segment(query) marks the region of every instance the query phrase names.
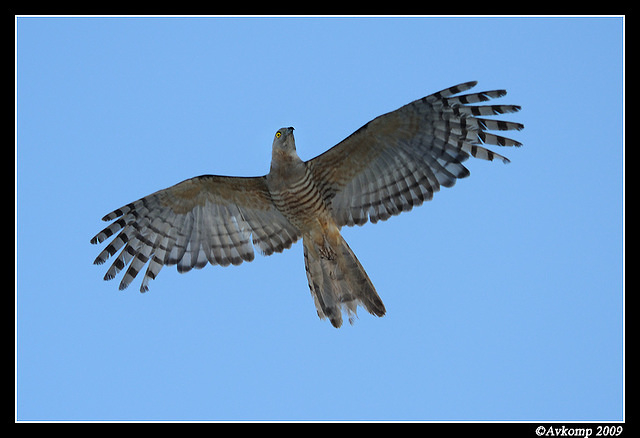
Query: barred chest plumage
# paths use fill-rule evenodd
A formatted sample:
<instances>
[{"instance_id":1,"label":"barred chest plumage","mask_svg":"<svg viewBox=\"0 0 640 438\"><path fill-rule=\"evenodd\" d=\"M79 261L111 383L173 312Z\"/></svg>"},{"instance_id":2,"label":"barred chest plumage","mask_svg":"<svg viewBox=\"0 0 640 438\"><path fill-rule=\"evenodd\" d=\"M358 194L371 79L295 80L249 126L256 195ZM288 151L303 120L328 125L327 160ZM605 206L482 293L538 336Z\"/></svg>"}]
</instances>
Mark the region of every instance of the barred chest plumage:
<instances>
[{"instance_id":1,"label":"barred chest plumage","mask_svg":"<svg viewBox=\"0 0 640 438\"><path fill-rule=\"evenodd\" d=\"M279 211L297 228L304 234L318 226L318 222L324 223L328 221L333 222L331 215L323 199L321 192L315 183L312 175L304 164L300 162L292 165L288 170L286 165L276 170L279 175L277 184L269 184L269 177L267 177L272 199Z\"/></svg>"}]
</instances>

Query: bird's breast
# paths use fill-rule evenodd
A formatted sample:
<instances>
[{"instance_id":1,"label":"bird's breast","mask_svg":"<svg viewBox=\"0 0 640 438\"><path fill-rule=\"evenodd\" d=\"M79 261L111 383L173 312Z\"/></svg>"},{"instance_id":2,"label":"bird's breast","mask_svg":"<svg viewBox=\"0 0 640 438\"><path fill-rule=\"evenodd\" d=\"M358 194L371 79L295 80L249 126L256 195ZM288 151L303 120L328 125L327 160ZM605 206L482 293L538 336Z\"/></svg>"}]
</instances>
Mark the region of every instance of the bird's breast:
<instances>
[{"instance_id":1,"label":"bird's breast","mask_svg":"<svg viewBox=\"0 0 640 438\"><path fill-rule=\"evenodd\" d=\"M305 169L304 173L296 178L291 178L284 184L278 184L278 187L271 190L271 194L274 204L289 221L301 231L305 233L318 227L320 223L325 223L330 217L322 196L309 171Z\"/></svg>"}]
</instances>

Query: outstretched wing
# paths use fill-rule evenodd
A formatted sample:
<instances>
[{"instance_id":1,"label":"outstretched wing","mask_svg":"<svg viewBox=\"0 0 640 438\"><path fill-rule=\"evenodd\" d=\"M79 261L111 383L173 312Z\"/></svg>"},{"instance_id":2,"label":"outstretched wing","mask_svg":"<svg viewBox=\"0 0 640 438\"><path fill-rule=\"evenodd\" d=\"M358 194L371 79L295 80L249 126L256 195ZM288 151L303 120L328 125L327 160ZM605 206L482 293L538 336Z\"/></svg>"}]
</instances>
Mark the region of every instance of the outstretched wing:
<instances>
[{"instance_id":1,"label":"outstretched wing","mask_svg":"<svg viewBox=\"0 0 640 438\"><path fill-rule=\"evenodd\" d=\"M163 266L177 264L178 272L186 272L193 268L203 268L207 263L223 265L236 264L255 259L251 240L266 256L287 249L300 237L296 230L273 205L266 184L265 177L246 178L206 175L189 179L171 187L154 193L109 213L102 220L113 222L94 237L90 243L100 243L112 236L117 235L98 256L93 263L101 264L121 250L104 277L108 281L129 264L119 289L126 288L148 261L140 290L148 291L148 282L156 277Z\"/></svg>"},{"instance_id":2,"label":"outstretched wing","mask_svg":"<svg viewBox=\"0 0 640 438\"><path fill-rule=\"evenodd\" d=\"M470 155L479 159L509 161L506 157L486 149L483 144L503 146L521 146L519 142L486 132L486 130L521 130L523 124L486 119L478 117L519 111L520 107L513 105L466 105L504 96L505 89L453 96L477 85L474 81L449 88L410 103L394 111L378 117L362 127L337 145L307 163L325 198L329 203L338 225L362 225L369 220L374 223L400 213L431 199L440 186L451 187L457 179L468 176L469 172L462 164Z\"/></svg>"}]
</instances>

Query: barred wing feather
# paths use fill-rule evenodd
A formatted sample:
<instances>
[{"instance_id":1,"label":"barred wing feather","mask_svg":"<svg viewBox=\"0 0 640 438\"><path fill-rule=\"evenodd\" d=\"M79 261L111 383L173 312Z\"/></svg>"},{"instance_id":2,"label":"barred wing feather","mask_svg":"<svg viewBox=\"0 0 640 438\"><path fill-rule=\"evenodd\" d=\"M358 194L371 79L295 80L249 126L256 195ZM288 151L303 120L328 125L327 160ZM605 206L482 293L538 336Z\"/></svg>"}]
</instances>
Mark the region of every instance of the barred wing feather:
<instances>
[{"instance_id":1,"label":"barred wing feather","mask_svg":"<svg viewBox=\"0 0 640 438\"><path fill-rule=\"evenodd\" d=\"M522 124L479 117L520 111L517 105L469 105L504 96L505 89L454 96L477 85L475 81L451 87L410 103L396 110L378 117L366 124L337 145L307 163L316 180L322 182L323 197L330 205L338 225L362 225L368 221L375 222L387 219L431 199L441 186L452 187L457 179L469 176L469 171L462 163L471 156L490 161L496 159L509 162L507 158L484 147L484 145L521 146L517 141L487 132L487 130L521 130Z\"/></svg>"},{"instance_id":2,"label":"barred wing feather","mask_svg":"<svg viewBox=\"0 0 640 438\"><path fill-rule=\"evenodd\" d=\"M109 280L128 265L127 270L120 284L120 289L126 288L148 262L140 290L146 292L150 280L154 279L164 265L176 265L179 272L202 268L208 263L226 266L230 264L236 265L254 259L253 242L265 256L289 248L300 237L297 231L273 205L264 177L247 178L206 175L190 179L137 200L106 215L103 221L113 221L90 241L94 244L101 243L110 237L116 235L95 260L94 264L102 264L120 251L105 276L105 280Z\"/></svg>"}]
</instances>

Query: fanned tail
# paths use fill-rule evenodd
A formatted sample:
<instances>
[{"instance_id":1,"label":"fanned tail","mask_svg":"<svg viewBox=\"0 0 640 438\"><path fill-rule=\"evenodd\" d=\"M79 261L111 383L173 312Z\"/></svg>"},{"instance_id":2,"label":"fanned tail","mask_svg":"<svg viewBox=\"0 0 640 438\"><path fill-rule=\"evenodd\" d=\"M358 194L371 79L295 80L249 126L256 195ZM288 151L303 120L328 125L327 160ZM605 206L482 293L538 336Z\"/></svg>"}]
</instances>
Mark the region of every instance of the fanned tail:
<instances>
[{"instance_id":1,"label":"fanned tail","mask_svg":"<svg viewBox=\"0 0 640 438\"><path fill-rule=\"evenodd\" d=\"M303 241L306 272L311 293L314 299L318 315L321 319L328 318L334 327L339 328L342 324L342 312L345 310L352 325L356 316L356 310L358 305L362 306L370 313L379 317L383 317L386 311L384 305L367 274L351 249L343 238L338 233L336 238L331 244L327 238L323 239L323 245L318 245L315 239L305 237Z\"/></svg>"}]
</instances>

